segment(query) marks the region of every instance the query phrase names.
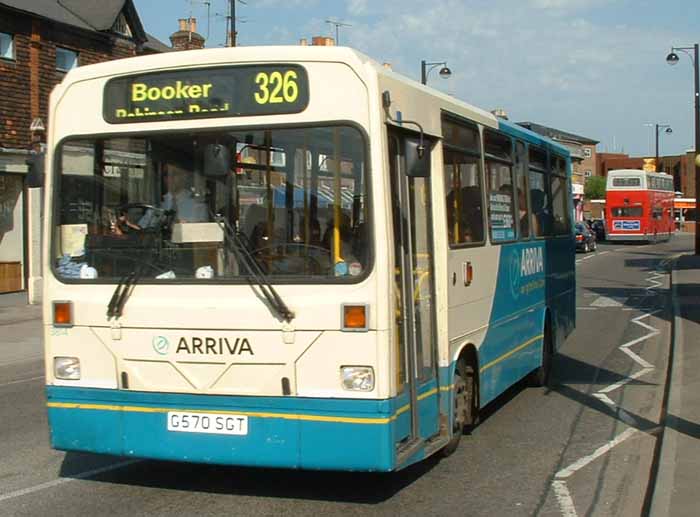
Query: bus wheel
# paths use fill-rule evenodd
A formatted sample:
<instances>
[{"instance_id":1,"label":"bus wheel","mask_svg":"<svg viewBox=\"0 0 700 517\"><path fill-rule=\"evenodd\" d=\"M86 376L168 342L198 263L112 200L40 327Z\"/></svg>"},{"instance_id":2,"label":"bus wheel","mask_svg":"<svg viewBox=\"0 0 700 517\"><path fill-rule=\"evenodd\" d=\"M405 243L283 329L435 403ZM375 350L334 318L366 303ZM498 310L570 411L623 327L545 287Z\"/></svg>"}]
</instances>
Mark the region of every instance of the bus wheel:
<instances>
[{"instance_id":1,"label":"bus wheel","mask_svg":"<svg viewBox=\"0 0 700 517\"><path fill-rule=\"evenodd\" d=\"M461 358L457 364L455 370L452 393L453 403L452 426L452 436L449 442L442 450L443 456L448 456L455 452L458 446L462 436L469 426L475 423L477 410L476 401L476 379L474 367L467 365Z\"/></svg>"},{"instance_id":2,"label":"bus wheel","mask_svg":"<svg viewBox=\"0 0 700 517\"><path fill-rule=\"evenodd\" d=\"M549 322L545 322L542 352L542 361L540 366L531 373L528 379L528 385L535 387L548 387L550 381L552 366L553 352L552 335Z\"/></svg>"}]
</instances>

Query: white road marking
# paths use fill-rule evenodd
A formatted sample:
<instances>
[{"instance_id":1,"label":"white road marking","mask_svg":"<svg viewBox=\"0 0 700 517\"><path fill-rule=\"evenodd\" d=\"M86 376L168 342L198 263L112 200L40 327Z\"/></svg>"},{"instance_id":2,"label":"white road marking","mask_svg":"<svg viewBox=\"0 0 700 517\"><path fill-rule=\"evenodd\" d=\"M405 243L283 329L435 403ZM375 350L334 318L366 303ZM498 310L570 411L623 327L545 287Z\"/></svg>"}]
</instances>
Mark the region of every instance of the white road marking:
<instances>
[{"instance_id":1,"label":"white road marking","mask_svg":"<svg viewBox=\"0 0 700 517\"><path fill-rule=\"evenodd\" d=\"M662 286L662 283L658 281L659 278L663 278L663 275L659 274L658 272L654 272L650 277L645 280L653 285L646 287L647 292L648 291L653 290L657 288Z\"/></svg>"},{"instance_id":2,"label":"white road marking","mask_svg":"<svg viewBox=\"0 0 700 517\"><path fill-rule=\"evenodd\" d=\"M594 311L600 309L597 307L578 307L575 309L580 310L585 310Z\"/></svg>"},{"instance_id":3,"label":"white road marking","mask_svg":"<svg viewBox=\"0 0 700 517\"><path fill-rule=\"evenodd\" d=\"M552 484L555 495L558 501L561 512L564 517L577 517L577 513L572 498L565 481L555 480Z\"/></svg>"},{"instance_id":4,"label":"white road marking","mask_svg":"<svg viewBox=\"0 0 700 517\"><path fill-rule=\"evenodd\" d=\"M653 367L646 367L629 376L624 378L617 382L601 390L596 394L606 394L616 390L632 381L637 379L653 370Z\"/></svg>"},{"instance_id":5,"label":"white road marking","mask_svg":"<svg viewBox=\"0 0 700 517\"><path fill-rule=\"evenodd\" d=\"M590 305L594 307L604 308L617 307L622 307L625 303L627 299L625 298L615 298L609 297L601 296L593 301Z\"/></svg>"},{"instance_id":6,"label":"white road marking","mask_svg":"<svg viewBox=\"0 0 700 517\"><path fill-rule=\"evenodd\" d=\"M91 470L69 477L61 478L34 486L0 495L0 502L16 498L67 483L73 481L85 479L100 474L121 468L140 461L142 460L129 460L122 462Z\"/></svg>"},{"instance_id":7,"label":"white road marking","mask_svg":"<svg viewBox=\"0 0 700 517\"><path fill-rule=\"evenodd\" d=\"M636 427L638 424L630 414L616 404L607 394L652 371L655 367L632 351L629 347L660 334L660 330L641 321L660 311L656 310L633 318L631 322L637 324L649 332L645 335L629 341L617 347L643 368L629 376L594 393L593 397L616 409L617 417L630 427L614 439L606 443L591 454L580 459L556 473L555 478L551 484L562 515L566 517L578 517L571 494L566 483L566 479L579 470L638 432ZM664 277L656 271L651 273L645 280L653 284L646 288L648 292L652 292L663 284L657 279ZM622 306L619 302L613 298L599 297L591 305L613 307ZM590 310L590 308L576 307L581 310ZM634 310L632 307L622 310Z\"/></svg>"},{"instance_id":8,"label":"white road marking","mask_svg":"<svg viewBox=\"0 0 700 517\"><path fill-rule=\"evenodd\" d=\"M606 251L598 253L600 255L604 255L610 253L610 251Z\"/></svg>"},{"instance_id":9,"label":"white road marking","mask_svg":"<svg viewBox=\"0 0 700 517\"><path fill-rule=\"evenodd\" d=\"M609 405L611 406L615 406L615 404L607 395L600 393L594 393L593 396L594 397L598 399L604 403Z\"/></svg>"},{"instance_id":10,"label":"white road marking","mask_svg":"<svg viewBox=\"0 0 700 517\"><path fill-rule=\"evenodd\" d=\"M592 258L595 257L595 253L594 255L589 255L581 259L582 260L587 260Z\"/></svg>"},{"instance_id":11,"label":"white road marking","mask_svg":"<svg viewBox=\"0 0 700 517\"><path fill-rule=\"evenodd\" d=\"M629 428L622 433L599 448L591 454L579 459L568 467L559 471L555 476L556 479L566 479L576 472L624 441L639 431L634 428Z\"/></svg>"},{"instance_id":12,"label":"white road marking","mask_svg":"<svg viewBox=\"0 0 700 517\"><path fill-rule=\"evenodd\" d=\"M17 380L5 383L0 384L0 387L4 387L7 386L12 385L29 382L46 378L44 377L46 376L43 375L39 376L30 378Z\"/></svg>"},{"instance_id":13,"label":"white road marking","mask_svg":"<svg viewBox=\"0 0 700 517\"><path fill-rule=\"evenodd\" d=\"M621 350L641 366L645 369L649 369L650 370L654 368L654 366L643 359L635 353L628 348L621 348Z\"/></svg>"}]
</instances>

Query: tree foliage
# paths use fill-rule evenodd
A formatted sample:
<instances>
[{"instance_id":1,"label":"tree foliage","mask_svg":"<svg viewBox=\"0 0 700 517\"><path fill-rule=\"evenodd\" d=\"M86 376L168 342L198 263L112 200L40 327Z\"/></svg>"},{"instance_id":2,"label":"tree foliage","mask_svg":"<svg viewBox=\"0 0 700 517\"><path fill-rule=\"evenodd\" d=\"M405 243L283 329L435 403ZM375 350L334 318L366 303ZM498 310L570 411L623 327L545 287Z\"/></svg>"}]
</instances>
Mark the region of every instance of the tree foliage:
<instances>
[{"instance_id":1,"label":"tree foliage","mask_svg":"<svg viewBox=\"0 0 700 517\"><path fill-rule=\"evenodd\" d=\"M584 195L586 199L604 199L606 191L606 178L599 176L592 176L586 179L584 187Z\"/></svg>"}]
</instances>

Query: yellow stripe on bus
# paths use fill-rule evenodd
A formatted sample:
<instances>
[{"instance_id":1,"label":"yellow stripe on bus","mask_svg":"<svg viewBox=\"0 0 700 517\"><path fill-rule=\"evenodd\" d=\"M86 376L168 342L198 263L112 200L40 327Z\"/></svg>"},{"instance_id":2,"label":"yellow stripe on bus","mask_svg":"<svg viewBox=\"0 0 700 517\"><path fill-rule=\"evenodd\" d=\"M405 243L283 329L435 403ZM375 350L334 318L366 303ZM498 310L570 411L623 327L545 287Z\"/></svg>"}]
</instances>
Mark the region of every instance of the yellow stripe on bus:
<instances>
[{"instance_id":1,"label":"yellow stripe on bus","mask_svg":"<svg viewBox=\"0 0 700 517\"><path fill-rule=\"evenodd\" d=\"M186 409L155 407L135 406L126 406L99 404L69 403L50 402L46 404L49 408L72 409L91 410L114 411L121 411L143 413L166 413L171 411L231 415L242 415L251 417L268 418L277 418L293 420L333 422L367 424L385 424L395 419L395 415L390 417L379 418L342 417L315 415L308 415L285 413L251 412L243 411L232 411L201 409Z\"/></svg>"},{"instance_id":2,"label":"yellow stripe on bus","mask_svg":"<svg viewBox=\"0 0 700 517\"><path fill-rule=\"evenodd\" d=\"M543 338L545 334L540 334L513 349L494 360L488 363L481 368L479 372L483 372L501 362L518 352Z\"/></svg>"},{"instance_id":3,"label":"yellow stripe on bus","mask_svg":"<svg viewBox=\"0 0 700 517\"><path fill-rule=\"evenodd\" d=\"M384 424L392 422L401 414L411 408L408 404L400 408L390 417L378 418L346 417L284 413L277 413L197 409L184 409L156 407L79 403L47 402L47 408L113 411L121 411L141 413L166 413L171 411L199 413L242 415L251 417L268 418L277 418L291 420L328 422L364 424ZM438 389L434 388L420 395L417 400L422 400L437 393Z\"/></svg>"}]
</instances>

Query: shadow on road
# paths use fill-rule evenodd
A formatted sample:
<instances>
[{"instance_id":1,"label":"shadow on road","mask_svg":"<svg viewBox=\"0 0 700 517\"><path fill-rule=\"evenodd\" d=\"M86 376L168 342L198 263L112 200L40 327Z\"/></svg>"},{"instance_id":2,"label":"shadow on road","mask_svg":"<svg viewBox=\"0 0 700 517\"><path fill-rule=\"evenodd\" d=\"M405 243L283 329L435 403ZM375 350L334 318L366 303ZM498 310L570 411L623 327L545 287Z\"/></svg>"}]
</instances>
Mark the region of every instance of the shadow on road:
<instances>
[{"instance_id":1,"label":"shadow on road","mask_svg":"<svg viewBox=\"0 0 700 517\"><path fill-rule=\"evenodd\" d=\"M627 375L618 373L574 358L563 354L558 354L556 358L555 367L555 377L554 384L557 388L560 384L574 385L608 386L628 377ZM642 386L656 386L658 384L635 379L626 384L631 387L635 385ZM556 375L556 372L567 372L564 376L560 375Z\"/></svg>"},{"instance_id":2,"label":"shadow on road","mask_svg":"<svg viewBox=\"0 0 700 517\"><path fill-rule=\"evenodd\" d=\"M436 455L420 463L395 473L368 473L304 471L263 468L235 467L146 460L139 461L114 470L97 474L88 478L93 481L151 488L231 495L276 498L303 499L373 505L386 501L432 469L440 460L440 456ZM65 457L60 473L60 477L78 477L80 473L93 469L96 462L105 465L120 463L125 458L119 458L68 452Z\"/></svg>"}]
</instances>

